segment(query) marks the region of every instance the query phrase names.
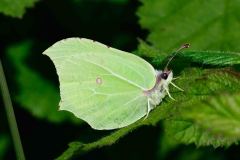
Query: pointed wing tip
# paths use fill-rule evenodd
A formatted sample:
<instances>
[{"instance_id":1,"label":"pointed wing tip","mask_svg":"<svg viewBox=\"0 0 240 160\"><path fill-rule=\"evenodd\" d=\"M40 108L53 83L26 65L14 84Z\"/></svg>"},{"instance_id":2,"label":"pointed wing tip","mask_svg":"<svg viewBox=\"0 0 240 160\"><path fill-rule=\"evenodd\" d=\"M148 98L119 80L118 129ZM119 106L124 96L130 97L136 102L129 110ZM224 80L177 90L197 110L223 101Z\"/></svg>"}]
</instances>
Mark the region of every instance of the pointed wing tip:
<instances>
[{"instance_id":1,"label":"pointed wing tip","mask_svg":"<svg viewBox=\"0 0 240 160\"><path fill-rule=\"evenodd\" d=\"M41 53L44 55L50 56L47 54L47 50L49 49L47 49L43 52Z\"/></svg>"}]
</instances>

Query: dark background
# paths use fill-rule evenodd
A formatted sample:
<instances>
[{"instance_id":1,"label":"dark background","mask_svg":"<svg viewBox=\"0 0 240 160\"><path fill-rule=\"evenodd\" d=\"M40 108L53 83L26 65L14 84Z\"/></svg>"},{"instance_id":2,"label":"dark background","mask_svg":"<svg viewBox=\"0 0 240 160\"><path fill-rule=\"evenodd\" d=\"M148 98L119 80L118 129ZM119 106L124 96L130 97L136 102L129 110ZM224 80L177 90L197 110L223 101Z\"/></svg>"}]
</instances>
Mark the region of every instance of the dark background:
<instances>
[{"instance_id":1,"label":"dark background","mask_svg":"<svg viewBox=\"0 0 240 160\"><path fill-rule=\"evenodd\" d=\"M21 41L30 39L34 41L32 53L26 61L30 67L43 76L51 80L57 86L58 82L53 65L47 58L42 56L42 52L56 41L69 37L83 37L95 40L116 48L130 52L136 50L138 42L137 38L145 39L147 31L142 29L138 23L138 18L135 13L139 5L142 5L137 1L95 1L91 0L87 1L76 1L72 0L66 1L51 0L49 1L45 0L37 3L34 8L28 10L22 19L8 17L1 14L0 17L0 51L11 94L14 95L18 93L18 87L15 82L15 71L12 66L11 61L7 59L4 53L8 46ZM67 122L59 124L51 123L45 120L36 118L14 101L14 105L15 113L25 153L26 159L53 159L60 155L67 147L69 142L79 139L84 142L90 142L110 132L94 131L86 124L80 126ZM224 159L227 157L233 159L237 159L238 148L233 146L228 149L217 149L215 150L211 147L196 149L195 145L184 146L184 145L172 150L172 152L161 158L158 153L160 149L159 144L161 140L162 132L161 125L154 127L143 127L125 137L112 146L94 150L80 157L79 159L120 159L187 159ZM7 134L10 138L10 134L3 104L1 99L0 103L2 107L0 109L0 134ZM11 140L2 159L15 159L15 154Z\"/></svg>"}]
</instances>

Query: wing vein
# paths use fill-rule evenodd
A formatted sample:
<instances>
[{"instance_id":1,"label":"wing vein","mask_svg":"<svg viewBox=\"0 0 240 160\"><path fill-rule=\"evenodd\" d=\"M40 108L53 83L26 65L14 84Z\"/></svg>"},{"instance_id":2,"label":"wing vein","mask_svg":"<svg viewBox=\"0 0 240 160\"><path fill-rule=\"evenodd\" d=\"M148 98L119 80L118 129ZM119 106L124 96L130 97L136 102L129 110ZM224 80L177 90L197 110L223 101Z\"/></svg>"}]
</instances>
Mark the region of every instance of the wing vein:
<instances>
[{"instance_id":1,"label":"wing vein","mask_svg":"<svg viewBox=\"0 0 240 160\"><path fill-rule=\"evenodd\" d=\"M97 66L101 68L114 76L124 81L125 81L130 84L134 86L143 90L147 90L146 89L135 83L123 77L122 76L117 74L111 70L101 65L90 61L85 59L80 59L78 60L84 61ZM76 65L77 65L79 64L75 63L71 60L70 59L71 63L72 63Z\"/></svg>"}]
</instances>

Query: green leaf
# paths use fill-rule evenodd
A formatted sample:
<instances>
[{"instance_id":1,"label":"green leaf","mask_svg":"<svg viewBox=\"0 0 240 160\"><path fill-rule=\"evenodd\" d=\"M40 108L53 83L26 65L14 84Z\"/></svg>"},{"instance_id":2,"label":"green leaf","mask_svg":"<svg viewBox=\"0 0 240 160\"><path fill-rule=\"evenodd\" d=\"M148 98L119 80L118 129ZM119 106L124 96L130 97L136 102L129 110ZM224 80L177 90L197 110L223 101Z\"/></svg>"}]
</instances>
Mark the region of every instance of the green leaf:
<instances>
[{"instance_id":1,"label":"green leaf","mask_svg":"<svg viewBox=\"0 0 240 160\"><path fill-rule=\"evenodd\" d=\"M185 51L180 53L179 53L175 59L173 60L177 62L172 62L170 65L174 68L179 68L177 65L184 66L182 65L189 66L190 66L192 62L199 63L202 68L202 65L209 65L221 67L232 66L236 65L236 66L240 64L240 53L236 52L213 51ZM140 41L140 43L138 47L138 51L134 53L136 54L147 59L152 62L154 66L158 67L163 64L166 64L170 56L165 53L160 51L152 46L143 41ZM179 63L175 60L180 59ZM185 68L183 67L179 67L181 68Z\"/></svg>"},{"instance_id":2,"label":"green leaf","mask_svg":"<svg viewBox=\"0 0 240 160\"><path fill-rule=\"evenodd\" d=\"M0 12L8 16L20 18L23 16L26 10L26 8L32 8L34 5L38 0L1 0L0 3Z\"/></svg>"},{"instance_id":3,"label":"green leaf","mask_svg":"<svg viewBox=\"0 0 240 160\"><path fill-rule=\"evenodd\" d=\"M80 142L72 142L69 147L62 155L57 158L60 159L70 159L75 156L83 154L92 150L98 148L105 146L111 145L127 134L138 128L142 126L147 125L153 126L157 124L160 120L167 119L172 116L172 110L182 104L182 105L191 99L195 99L190 103L195 103L202 99L206 99L208 96L227 89L231 91L239 90L240 87L234 87L239 83L239 79L233 76L233 75L230 71L229 73L224 70L206 70L202 71L198 69L188 69L183 72L181 77L178 80L176 84L181 87L186 91L180 92L171 88L170 89L173 96L177 101L173 101L168 98L157 107L151 112L147 119L143 120L141 119L135 123L131 125L121 129L117 130L106 136L96 141L87 144Z\"/></svg>"},{"instance_id":4,"label":"green leaf","mask_svg":"<svg viewBox=\"0 0 240 160\"><path fill-rule=\"evenodd\" d=\"M188 96L186 98L186 102L173 107L169 115L170 115L165 121L165 130L169 137L174 138L175 142L180 142L188 144L190 143L194 143L199 146L207 146L212 145L215 147L224 146L228 146L233 143L237 143L240 138L232 135L234 134L238 134L231 131L236 127L240 127L240 123L237 122L236 117L237 116L240 104L238 93L240 90L239 82L240 74L229 69L210 69L212 70L207 70L201 75L203 76L196 77L194 81L185 81L188 87L184 88ZM183 72L186 74L193 76L193 74L189 72ZM225 116L224 114L229 115ZM181 86L182 84L178 84ZM180 82L184 83L183 81ZM226 113L229 112L230 114ZM217 136L222 135L219 137Z\"/></svg>"},{"instance_id":5,"label":"green leaf","mask_svg":"<svg viewBox=\"0 0 240 160\"><path fill-rule=\"evenodd\" d=\"M240 53L230 52L211 51L210 51L187 51L182 53L178 56L184 56L182 57L190 58L191 60L191 62L195 62L205 64L211 65L226 66L240 64Z\"/></svg>"},{"instance_id":6,"label":"green leaf","mask_svg":"<svg viewBox=\"0 0 240 160\"><path fill-rule=\"evenodd\" d=\"M173 51L173 48L176 48L184 43L188 43L192 44L190 49L197 50L209 50L240 51L240 47L239 43L240 39L240 29L239 31L240 23L239 19L240 17L239 11L240 9L240 5L239 1L213 0L206 1L198 0L190 1L184 0L180 1L158 0L141 0L142 4L137 13L140 18L140 23L143 28L149 30L149 34L147 40L154 46L161 49L163 51L169 53Z\"/></svg>"},{"instance_id":7,"label":"green leaf","mask_svg":"<svg viewBox=\"0 0 240 160\"><path fill-rule=\"evenodd\" d=\"M15 80L18 87L18 91L14 98L20 105L31 113L36 117L48 120L48 121L57 123L65 121L70 121L75 123L79 123L81 121L68 112L62 111L58 111L58 104L60 100L59 94L57 89L51 82L44 78L38 73L30 68L26 63L26 58L30 55L33 42L31 41L25 41L9 47L6 52L8 59L11 61L16 72L16 76Z\"/></svg>"},{"instance_id":8,"label":"green leaf","mask_svg":"<svg viewBox=\"0 0 240 160\"><path fill-rule=\"evenodd\" d=\"M188 105L181 105L170 119L166 120L166 130L169 135L173 137L177 140L187 144L194 143L198 146L204 146L213 145L214 147L225 146L229 146L232 144L237 144L240 139L240 93L234 94L224 94L215 96L204 101L199 102Z\"/></svg>"}]
</instances>

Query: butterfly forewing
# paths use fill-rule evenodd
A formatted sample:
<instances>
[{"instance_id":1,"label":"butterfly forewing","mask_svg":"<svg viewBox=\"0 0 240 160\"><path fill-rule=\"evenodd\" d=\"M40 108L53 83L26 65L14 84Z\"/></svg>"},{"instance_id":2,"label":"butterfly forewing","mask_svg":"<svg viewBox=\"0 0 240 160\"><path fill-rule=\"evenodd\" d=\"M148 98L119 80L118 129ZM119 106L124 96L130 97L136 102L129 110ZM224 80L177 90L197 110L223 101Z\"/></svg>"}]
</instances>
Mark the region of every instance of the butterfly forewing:
<instances>
[{"instance_id":1,"label":"butterfly forewing","mask_svg":"<svg viewBox=\"0 0 240 160\"><path fill-rule=\"evenodd\" d=\"M143 91L151 88L155 85L155 72L152 66L142 59L134 55L116 49L110 48L102 44L88 39L70 38L56 43L43 53L47 55L52 59L56 67L60 83L60 90L61 96L60 109L69 111L73 113L78 117L84 120L96 129L113 129L126 126L136 121L145 115L147 111L147 98L143 93Z\"/></svg>"}]
</instances>

